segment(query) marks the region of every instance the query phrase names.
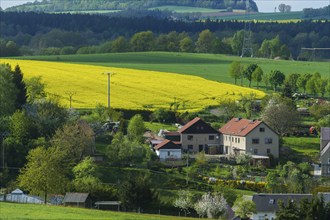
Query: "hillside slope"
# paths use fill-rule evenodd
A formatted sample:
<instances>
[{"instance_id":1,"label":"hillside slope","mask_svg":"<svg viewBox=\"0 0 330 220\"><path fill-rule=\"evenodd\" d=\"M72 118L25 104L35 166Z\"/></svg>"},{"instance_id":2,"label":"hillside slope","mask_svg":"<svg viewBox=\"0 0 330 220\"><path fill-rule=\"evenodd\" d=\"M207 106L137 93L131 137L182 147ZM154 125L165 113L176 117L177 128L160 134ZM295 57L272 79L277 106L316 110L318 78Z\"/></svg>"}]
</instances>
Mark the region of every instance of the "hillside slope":
<instances>
[{"instance_id":1,"label":"hillside slope","mask_svg":"<svg viewBox=\"0 0 330 220\"><path fill-rule=\"evenodd\" d=\"M94 1L78 0L73 1L71 0L44 0L40 2L28 3L18 6L12 7L7 9L7 11L35 11L52 12L75 11L98 10L118 10L145 9L163 6L185 6L205 8L209 8L224 9L228 8L237 9L246 9L245 0L214 0L210 1L206 0L92 0ZM257 5L253 0L249 0L250 2L250 6L253 11L258 11Z\"/></svg>"},{"instance_id":2,"label":"hillside slope","mask_svg":"<svg viewBox=\"0 0 330 220\"><path fill-rule=\"evenodd\" d=\"M26 78L30 78L34 76L42 76L42 80L46 83L46 91L52 94L58 95L60 102L67 107L69 103L67 92L75 92L76 94L73 98L73 107L78 108L93 108L99 103L105 105L107 98L107 77L104 73L110 72L115 74L111 76L111 107L118 109L147 110L153 110L161 108L168 108L175 105L178 111L185 111L196 112L208 107L217 105L225 99L237 100L241 98L240 94L244 95L246 94L255 93L257 98L262 98L265 94L258 90L207 80L200 77L166 72L160 72L109 67L52 62L21 60L0 59L0 63L9 63L13 68L16 64L20 66Z\"/></svg>"}]
</instances>

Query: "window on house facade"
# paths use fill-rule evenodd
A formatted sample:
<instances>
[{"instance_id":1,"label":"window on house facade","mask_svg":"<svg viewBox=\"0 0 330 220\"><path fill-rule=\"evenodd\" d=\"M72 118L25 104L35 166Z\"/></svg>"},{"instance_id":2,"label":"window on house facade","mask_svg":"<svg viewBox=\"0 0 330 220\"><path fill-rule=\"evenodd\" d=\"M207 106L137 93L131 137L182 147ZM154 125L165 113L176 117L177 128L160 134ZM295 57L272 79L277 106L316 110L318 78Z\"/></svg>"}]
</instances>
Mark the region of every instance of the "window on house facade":
<instances>
[{"instance_id":1,"label":"window on house facade","mask_svg":"<svg viewBox=\"0 0 330 220\"><path fill-rule=\"evenodd\" d=\"M193 145L188 145L188 150L192 150L193 149Z\"/></svg>"},{"instance_id":2,"label":"window on house facade","mask_svg":"<svg viewBox=\"0 0 330 220\"><path fill-rule=\"evenodd\" d=\"M328 164L330 164L330 158L328 158Z\"/></svg>"},{"instance_id":3,"label":"window on house facade","mask_svg":"<svg viewBox=\"0 0 330 220\"><path fill-rule=\"evenodd\" d=\"M209 140L214 140L214 136L213 135L209 135Z\"/></svg>"},{"instance_id":4,"label":"window on house facade","mask_svg":"<svg viewBox=\"0 0 330 220\"><path fill-rule=\"evenodd\" d=\"M166 155L171 156L171 152L170 151L166 152L169 154Z\"/></svg>"},{"instance_id":5,"label":"window on house facade","mask_svg":"<svg viewBox=\"0 0 330 220\"><path fill-rule=\"evenodd\" d=\"M270 154L271 153L271 149L268 148L267 150L267 154Z\"/></svg>"},{"instance_id":6,"label":"window on house facade","mask_svg":"<svg viewBox=\"0 0 330 220\"><path fill-rule=\"evenodd\" d=\"M260 127L259 130L261 132L265 132L265 128L264 127Z\"/></svg>"},{"instance_id":7,"label":"window on house facade","mask_svg":"<svg viewBox=\"0 0 330 220\"><path fill-rule=\"evenodd\" d=\"M188 140L193 140L193 135L188 135L187 139L188 137Z\"/></svg>"},{"instance_id":8,"label":"window on house facade","mask_svg":"<svg viewBox=\"0 0 330 220\"><path fill-rule=\"evenodd\" d=\"M259 144L259 139L258 138L254 138L253 140L252 138L252 144Z\"/></svg>"},{"instance_id":9,"label":"window on house facade","mask_svg":"<svg viewBox=\"0 0 330 220\"><path fill-rule=\"evenodd\" d=\"M256 156L258 153L258 149L254 149L253 151Z\"/></svg>"},{"instance_id":10,"label":"window on house facade","mask_svg":"<svg viewBox=\"0 0 330 220\"><path fill-rule=\"evenodd\" d=\"M330 173L330 167L328 167L328 173Z\"/></svg>"},{"instance_id":11,"label":"window on house facade","mask_svg":"<svg viewBox=\"0 0 330 220\"><path fill-rule=\"evenodd\" d=\"M265 144L272 144L272 138L265 138Z\"/></svg>"},{"instance_id":12,"label":"window on house facade","mask_svg":"<svg viewBox=\"0 0 330 220\"><path fill-rule=\"evenodd\" d=\"M240 143L240 138L238 138L238 143Z\"/></svg>"}]
</instances>

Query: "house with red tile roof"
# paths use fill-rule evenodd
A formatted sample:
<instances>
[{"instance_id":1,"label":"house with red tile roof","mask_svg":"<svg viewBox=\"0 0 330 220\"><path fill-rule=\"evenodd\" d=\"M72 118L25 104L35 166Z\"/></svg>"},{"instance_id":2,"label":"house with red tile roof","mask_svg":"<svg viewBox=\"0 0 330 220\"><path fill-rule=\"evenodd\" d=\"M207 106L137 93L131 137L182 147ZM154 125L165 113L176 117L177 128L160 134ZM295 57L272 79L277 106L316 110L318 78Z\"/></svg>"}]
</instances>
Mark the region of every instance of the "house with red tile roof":
<instances>
[{"instance_id":1,"label":"house with red tile roof","mask_svg":"<svg viewBox=\"0 0 330 220\"><path fill-rule=\"evenodd\" d=\"M223 150L221 141L221 137L220 133L216 129L212 128L209 124L205 122L200 118L196 117L178 130L180 134L181 138L181 145L184 150L188 150L190 152L199 152L203 151L208 154L223 154Z\"/></svg>"},{"instance_id":2,"label":"house with red tile roof","mask_svg":"<svg viewBox=\"0 0 330 220\"><path fill-rule=\"evenodd\" d=\"M219 131L222 135L223 145L225 154L231 154L238 155L241 153L245 153L257 156L266 156L271 154L278 159L279 153L279 135L263 121L256 120L252 120L237 118L233 118L221 128L220 127Z\"/></svg>"},{"instance_id":3,"label":"house with red tile roof","mask_svg":"<svg viewBox=\"0 0 330 220\"><path fill-rule=\"evenodd\" d=\"M181 147L177 145L170 140L165 139L160 143L155 146L154 149L157 155L160 159L160 161L173 160L181 160L182 156L182 152Z\"/></svg>"}]
</instances>

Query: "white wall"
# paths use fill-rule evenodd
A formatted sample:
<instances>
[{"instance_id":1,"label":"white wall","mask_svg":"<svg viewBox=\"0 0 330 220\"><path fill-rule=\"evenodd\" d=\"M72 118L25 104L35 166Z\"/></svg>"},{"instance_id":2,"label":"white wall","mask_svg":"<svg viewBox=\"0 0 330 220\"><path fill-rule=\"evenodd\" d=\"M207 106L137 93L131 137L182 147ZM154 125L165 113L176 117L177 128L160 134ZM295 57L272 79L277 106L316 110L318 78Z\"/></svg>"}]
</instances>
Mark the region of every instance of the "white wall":
<instances>
[{"instance_id":1,"label":"white wall","mask_svg":"<svg viewBox=\"0 0 330 220\"><path fill-rule=\"evenodd\" d=\"M161 150L156 150L156 153L158 157L159 157L161 161L163 161L167 159L176 159L178 160L182 158L182 154L181 149L159 149Z\"/></svg>"},{"instance_id":2,"label":"white wall","mask_svg":"<svg viewBox=\"0 0 330 220\"><path fill-rule=\"evenodd\" d=\"M266 219L270 220L274 220L276 217L275 213L271 212L258 212L257 214L253 214L252 219L253 220L266 220ZM267 215L267 217L264 216Z\"/></svg>"}]
</instances>

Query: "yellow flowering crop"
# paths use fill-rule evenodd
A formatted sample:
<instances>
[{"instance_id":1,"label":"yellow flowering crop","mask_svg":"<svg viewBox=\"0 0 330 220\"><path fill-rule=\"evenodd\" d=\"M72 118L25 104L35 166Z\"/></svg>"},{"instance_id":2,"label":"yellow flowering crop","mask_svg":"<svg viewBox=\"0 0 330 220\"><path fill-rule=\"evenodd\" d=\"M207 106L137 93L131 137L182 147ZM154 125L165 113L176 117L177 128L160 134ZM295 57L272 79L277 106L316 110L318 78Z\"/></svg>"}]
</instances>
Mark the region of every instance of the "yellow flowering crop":
<instances>
[{"instance_id":1,"label":"yellow flowering crop","mask_svg":"<svg viewBox=\"0 0 330 220\"><path fill-rule=\"evenodd\" d=\"M46 83L46 91L53 94L57 94L60 98L61 103L65 106L69 106L69 96L65 93L70 92L75 92L72 104L73 108L93 108L99 103L107 105L107 75L101 73L109 72L114 73L111 77L111 107L125 109L148 109L153 110L159 108L169 108L171 103L175 102L179 105L178 111L198 111L208 106L214 106L219 104L219 100L228 99L238 99L240 94L255 93L258 98L264 97L264 93L260 91L228 84L212 81L199 77L181 74L120 68L105 67L99 66L38 61L6 59L0 59L0 63L8 63L13 67L18 64L21 68L25 78L30 78L34 76L42 76L42 80Z\"/></svg>"}]
</instances>

